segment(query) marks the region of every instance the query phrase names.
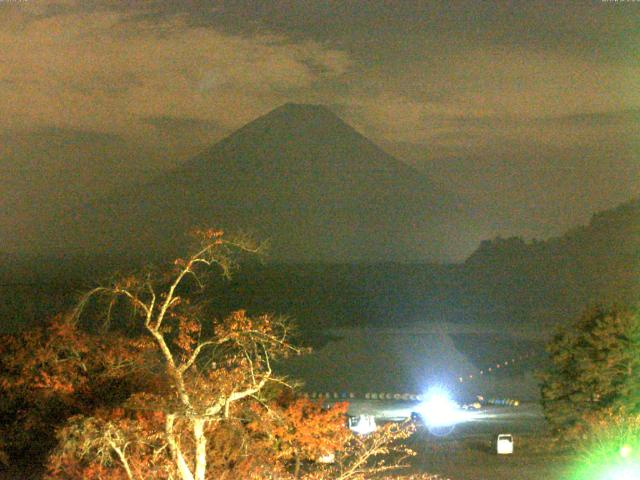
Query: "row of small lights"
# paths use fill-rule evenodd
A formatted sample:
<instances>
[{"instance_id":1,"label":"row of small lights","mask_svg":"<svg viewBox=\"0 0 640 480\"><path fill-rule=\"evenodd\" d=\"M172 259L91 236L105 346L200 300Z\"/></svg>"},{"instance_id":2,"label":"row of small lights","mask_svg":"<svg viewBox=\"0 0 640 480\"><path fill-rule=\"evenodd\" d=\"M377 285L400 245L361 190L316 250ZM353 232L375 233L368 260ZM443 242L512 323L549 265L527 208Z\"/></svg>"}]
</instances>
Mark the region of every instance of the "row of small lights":
<instances>
[{"instance_id":1,"label":"row of small lights","mask_svg":"<svg viewBox=\"0 0 640 480\"><path fill-rule=\"evenodd\" d=\"M350 400L358 398L363 398L369 400L380 400L413 401L421 402L425 400L425 396L421 394L399 393L366 393L363 395L358 395L354 393L338 392L304 392L303 397L314 399L328 400L332 399L337 400ZM520 400L502 398L491 398L486 400L482 397L478 395L478 400L488 404L499 405L520 406Z\"/></svg>"},{"instance_id":2,"label":"row of small lights","mask_svg":"<svg viewBox=\"0 0 640 480\"><path fill-rule=\"evenodd\" d=\"M420 394L400 393L389 393L385 392L377 393L366 393L362 396L356 394L351 392L306 392L302 395L309 398L328 399L354 399L359 397L367 399L378 400L413 400L422 401L424 397ZM499 369L515 364L517 360L519 361L536 356L533 352L517 356L488 368L479 370L479 375L483 375L495 372ZM469 374L465 377L461 376L458 379L459 383L475 379L474 374Z\"/></svg>"},{"instance_id":3,"label":"row of small lights","mask_svg":"<svg viewBox=\"0 0 640 480\"><path fill-rule=\"evenodd\" d=\"M495 365L495 367L487 367L489 368L479 370L479 375L483 375L487 374L492 373L502 368L507 367L516 363L516 358L518 361L533 357L535 353L531 352L526 354L520 355L500 363L500 362ZM469 374L466 377L464 376L457 377L460 384L461 383L474 379L474 374Z\"/></svg>"},{"instance_id":4,"label":"row of small lights","mask_svg":"<svg viewBox=\"0 0 640 480\"><path fill-rule=\"evenodd\" d=\"M423 401L423 395L410 393L393 393L383 392L365 393L364 395L360 395L350 392L349 393L343 392L306 392L302 394L307 398L318 399L352 399L361 398L375 400L404 400Z\"/></svg>"}]
</instances>

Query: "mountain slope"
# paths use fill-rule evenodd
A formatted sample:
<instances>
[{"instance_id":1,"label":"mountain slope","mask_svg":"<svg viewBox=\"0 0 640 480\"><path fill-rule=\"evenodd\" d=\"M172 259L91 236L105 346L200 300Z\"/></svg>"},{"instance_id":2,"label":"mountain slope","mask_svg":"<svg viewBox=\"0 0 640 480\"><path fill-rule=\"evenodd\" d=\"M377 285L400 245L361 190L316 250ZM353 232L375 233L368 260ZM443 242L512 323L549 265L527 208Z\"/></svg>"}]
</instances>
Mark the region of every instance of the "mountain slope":
<instances>
[{"instance_id":1,"label":"mountain slope","mask_svg":"<svg viewBox=\"0 0 640 480\"><path fill-rule=\"evenodd\" d=\"M464 266L470 296L484 298L486 302L500 308L514 316L521 316L517 312L527 313L525 317L536 321L573 318L587 305L598 302L628 304L640 301L640 199L635 199L615 208L594 214L589 225L578 227L561 236L544 241L524 242L521 238L496 239L484 242L467 260Z\"/></svg>"},{"instance_id":2,"label":"mountain slope","mask_svg":"<svg viewBox=\"0 0 640 480\"><path fill-rule=\"evenodd\" d=\"M270 238L272 259L291 261L411 260L443 257L452 225L461 218L456 199L437 188L413 169L387 154L322 106L286 104L249 124L175 170L131 192L126 192L95 202L76 213L54 240L54 249L66 248L71 245L78 249L99 251L174 251L183 240L184 233L195 226L215 225L227 229L248 231L261 239Z\"/></svg>"}]
</instances>

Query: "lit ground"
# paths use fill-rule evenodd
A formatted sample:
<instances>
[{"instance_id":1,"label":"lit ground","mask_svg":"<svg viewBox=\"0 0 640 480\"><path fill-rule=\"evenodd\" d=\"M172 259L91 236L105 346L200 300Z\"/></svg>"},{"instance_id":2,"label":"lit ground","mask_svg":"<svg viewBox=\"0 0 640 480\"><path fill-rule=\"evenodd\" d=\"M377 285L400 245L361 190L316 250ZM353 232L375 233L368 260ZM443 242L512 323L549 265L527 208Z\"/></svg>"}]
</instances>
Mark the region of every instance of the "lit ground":
<instances>
[{"instance_id":1,"label":"lit ground","mask_svg":"<svg viewBox=\"0 0 640 480\"><path fill-rule=\"evenodd\" d=\"M516 436L513 455L497 455L491 447L491 436L484 435L472 438L432 441L418 435L412 442L413 449L418 453L412 462L411 472L428 472L453 480L566 480L566 472L571 460L568 455L538 448L540 442L545 440L543 436Z\"/></svg>"},{"instance_id":2,"label":"lit ground","mask_svg":"<svg viewBox=\"0 0 640 480\"><path fill-rule=\"evenodd\" d=\"M524 404L519 407L486 407L474 413L474 417L467 422L455 426L451 432L446 435L436 436L423 427L410 439L411 448L418 453L411 463L411 468L405 473L426 473L437 474L444 479L461 480L566 480L566 473L572 458L566 453L557 451L550 447L549 435L540 406L533 402ZM355 413L368 413L380 416L392 416L401 414L411 410L412 406L406 402L392 402L356 401L350 409ZM514 435L514 455L497 455L492 445L493 437L499 433L510 433Z\"/></svg>"}]
</instances>

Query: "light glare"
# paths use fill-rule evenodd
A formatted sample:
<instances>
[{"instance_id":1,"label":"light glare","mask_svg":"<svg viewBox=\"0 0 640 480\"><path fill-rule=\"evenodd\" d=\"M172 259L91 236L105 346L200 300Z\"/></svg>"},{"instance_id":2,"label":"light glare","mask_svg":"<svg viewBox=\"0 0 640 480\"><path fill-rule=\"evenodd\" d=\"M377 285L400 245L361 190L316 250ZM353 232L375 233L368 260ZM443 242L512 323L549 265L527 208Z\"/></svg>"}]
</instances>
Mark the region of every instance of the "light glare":
<instances>
[{"instance_id":1,"label":"light glare","mask_svg":"<svg viewBox=\"0 0 640 480\"><path fill-rule=\"evenodd\" d=\"M443 390L439 389L435 389L429 391L425 396L425 400L419 405L417 411L421 416L426 425L432 428L452 426L463 421L467 420L468 416L467 412L462 411L457 403L450 399L449 395Z\"/></svg>"}]
</instances>

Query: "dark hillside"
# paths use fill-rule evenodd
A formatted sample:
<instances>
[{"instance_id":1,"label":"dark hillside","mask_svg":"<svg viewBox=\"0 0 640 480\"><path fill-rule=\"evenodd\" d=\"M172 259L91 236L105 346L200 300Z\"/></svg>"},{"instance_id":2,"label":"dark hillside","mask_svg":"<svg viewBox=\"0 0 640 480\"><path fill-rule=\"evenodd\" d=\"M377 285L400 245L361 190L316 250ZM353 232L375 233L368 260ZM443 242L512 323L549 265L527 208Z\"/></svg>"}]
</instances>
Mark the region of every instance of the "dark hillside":
<instances>
[{"instance_id":1,"label":"dark hillside","mask_svg":"<svg viewBox=\"0 0 640 480\"><path fill-rule=\"evenodd\" d=\"M636 200L610 210L596 214L589 225L577 228L560 237L546 241L526 242L517 238L485 241L464 264L442 265L423 263L313 263L297 264L253 263L243 266L230 281L216 281L208 295L214 315L221 315L233 309L245 308L253 312L272 312L285 314L296 318L302 329L310 333L331 327L352 326L390 327L439 321L514 326L528 323L543 326L569 320L588 304L600 301L630 303L640 298L640 221L640 203ZM141 258L93 257L43 257L3 264L3 326L34 322L53 307L71 301L76 293L91 286L114 269L125 269L141 262Z\"/></svg>"},{"instance_id":2,"label":"dark hillside","mask_svg":"<svg viewBox=\"0 0 640 480\"><path fill-rule=\"evenodd\" d=\"M640 200L636 199L612 209L597 213L593 216L589 225L577 227L563 236L544 241L524 242L521 238L497 239L483 242L479 249L471 255L464 265L469 298L481 298L494 307L510 313L516 320L543 321L548 318L566 319L574 316L588 304L600 302L629 304L640 300Z\"/></svg>"}]
</instances>

